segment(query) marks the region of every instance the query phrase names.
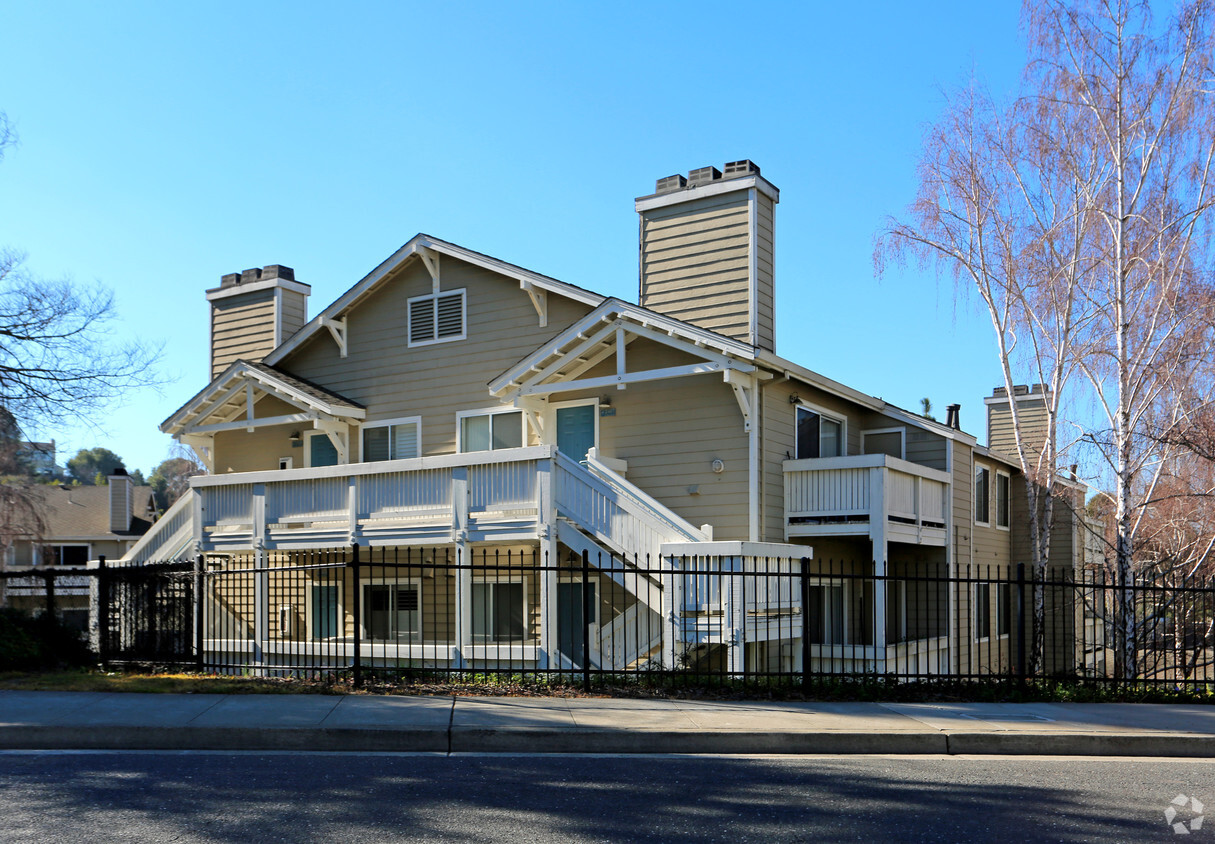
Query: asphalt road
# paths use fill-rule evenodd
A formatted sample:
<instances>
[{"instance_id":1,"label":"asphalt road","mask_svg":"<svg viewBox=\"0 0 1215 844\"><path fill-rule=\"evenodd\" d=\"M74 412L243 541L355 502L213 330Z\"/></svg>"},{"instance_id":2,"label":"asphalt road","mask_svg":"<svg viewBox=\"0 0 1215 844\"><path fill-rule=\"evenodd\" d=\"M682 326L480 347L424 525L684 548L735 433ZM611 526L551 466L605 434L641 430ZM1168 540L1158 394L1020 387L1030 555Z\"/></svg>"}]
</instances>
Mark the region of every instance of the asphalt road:
<instances>
[{"instance_id":1,"label":"asphalt road","mask_svg":"<svg viewBox=\"0 0 1215 844\"><path fill-rule=\"evenodd\" d=\"M1170 801L1182 793L1211 804L1212 824L1182 841L1215 840L1215 761L982 757L539 757L228 753L0 752L0 842L218 841L233 842L509 841L514 842L665 841L771 842L778 841L1177 841L1163 814ZM1187 803L1174 822L1190 822L1193 808Z\"/></svg>"}]
</instances>

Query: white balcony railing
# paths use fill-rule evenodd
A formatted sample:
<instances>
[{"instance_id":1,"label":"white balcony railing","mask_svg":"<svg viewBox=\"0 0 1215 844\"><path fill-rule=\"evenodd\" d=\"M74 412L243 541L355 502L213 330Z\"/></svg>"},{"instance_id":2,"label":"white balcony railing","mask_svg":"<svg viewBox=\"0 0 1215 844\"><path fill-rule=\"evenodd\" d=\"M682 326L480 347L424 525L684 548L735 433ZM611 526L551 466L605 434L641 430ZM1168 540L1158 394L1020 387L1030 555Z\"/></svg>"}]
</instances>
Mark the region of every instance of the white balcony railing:
<instances>
[{"instance_id":1,"label":"white balcony railing","mask_svg":"<svg viewBox=\"0 0 1215 844\"><path fill-rule=\"evenodd\" d=\"M534 534L543 511L541 467L550 468L554 450L550 445L525 448L303 469L207 476L191 479L195 497L194 534L205 550L225 550L264 544L266 548L349 543L352 539L411 542L450 541L454 534L464 532L469 540L512 539Z\"/></svg>"},{"instance_id":2,"label":"white balcony railing","mask_svg":"<svg viewBox=\"0 0 1215 844\"><path fill-rule=\"evenodd\" d=\"M866 533L876 520L884 520L889 538L923 544L942 545L949 512L950 479L948 473L885 455L880 454L784 461L786 526L787 536L857 533Z\"/></svg>"}]
</instances>

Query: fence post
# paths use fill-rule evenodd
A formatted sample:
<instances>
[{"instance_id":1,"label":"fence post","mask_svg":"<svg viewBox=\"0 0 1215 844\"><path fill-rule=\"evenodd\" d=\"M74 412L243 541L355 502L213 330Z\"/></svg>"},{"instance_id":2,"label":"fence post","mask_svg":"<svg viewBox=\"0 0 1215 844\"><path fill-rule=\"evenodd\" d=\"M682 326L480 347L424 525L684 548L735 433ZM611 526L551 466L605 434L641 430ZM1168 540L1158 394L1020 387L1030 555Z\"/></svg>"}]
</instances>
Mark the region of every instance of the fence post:
<instances>
[{"instance_id":1,"label":"fence post","mask_svg":"<svg viewBox=\"0 0 1215 844\"><path fill-rule=\"evenodd\" d=\"M109 579L107 575L107 565L105 555L99 555L97 572L96 576L98 594L97 603L98 657L103 667L105 666L108 647L109 633Z\"/></svg>"},{"instance_id":2,"label":"fence post","mask_svg":"<svg viewBox=\"0 0 1215 844\"><path fill-rule=\"evenodd\" d=\"M204 582L205 556L200 552L195 558L194 566L195 616L195 652L196 670L201 673L205 668L204 642L205 630L205 586Z\"/></svg>"},{"instance_id":3,"label":"fence post","mask_svg":"<svg viewBox=\"0 0 1215 844\"><path fill-rule=\"evenodd\" d=\"M808 685L810 674L810 653L809 626L810 584L809 577L810 571L810 558L802 557L800 561L800 567L801 581L800 585L801 597L801 610L802 630L801 645L803 686Z\"/></svg>"},{"instance_id":4,"label":"fence post","mask_svg":"<svg viewBox=\"0 0 1215 844\"><path fill-rule=\"evenodd\" d=\"M589 693L591 686L590 655L590 629L591 605L589 591L589 553L585 548L582 552L581 564L582 584L583 642L582 647L583 690Z\"/></svg>"},{"instance_id":5,"label":"fence post","mask_svg":"<svg viewBox=\"0 0 1215 844\"><path fill-rule=\"evenodd\" d=\"M45 588L45 613L51 620L55 620L56 614L55 575L54 570L48 569L43 572Z\"/></svg>"},{"instance_id":6,"label":"fence post","mask_svg":"<svg viewBox=\"0 0 1215 844\"><path fill-rule=\"evenodd\" d=\"M361 627L360 574L360 547L356 540L351 542L352 552L350 566L352 573L354 598L353 602L353 656L352 660L353 686L359 689L362 685L361 646Z\"/></svg>"},{"instance_id":7,"label":"fence post","mask_svg":"<svg viewBox=\"0 0 1215 844\"><path fill-rule=\"evenodd\" d=\"M1017 594L1016 598L1017 618L1017 641L1016 646L1017 674L1021 681L1025 681L1025 645L1024 588L1025 584L1024 569L1024 563L1017 563Z\"/></svg>"}]
</instances>

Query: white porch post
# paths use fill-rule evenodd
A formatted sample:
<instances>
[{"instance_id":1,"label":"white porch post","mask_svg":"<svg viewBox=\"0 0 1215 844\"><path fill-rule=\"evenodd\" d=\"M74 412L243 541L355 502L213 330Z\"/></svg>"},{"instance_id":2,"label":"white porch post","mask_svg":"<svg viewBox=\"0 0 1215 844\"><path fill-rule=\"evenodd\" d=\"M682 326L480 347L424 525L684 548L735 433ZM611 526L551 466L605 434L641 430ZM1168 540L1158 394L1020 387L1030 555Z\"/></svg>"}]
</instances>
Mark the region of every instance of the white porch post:
<instances>
[{"instance_id":1,"label":"white porch post","mask_svg":"<svg viewBox=\"0 0 1215 844\"><path fill-rule=\"evenodd\" d=\"M469 662L465 657L465 650L472 640L472 573L468 567L471 563L468 539L468 476L467 467L453 467L451 488L453 523L453 540L456 547L458 564L455 587L457 668L466 668Z\"/></svg>"},{"instance_id":2,"label":"white porch post","mask_svg":"<svg viewBox=\"0 0 1215 844\"><path fill-rule=\"evenodd\" d=\"M885 467L879 466L870 469L870 536L873 554L874 593L873 604L874 621L873 629L876 660L874 668L880 673L886 672L886 582L876 578L883 578L887 573L888 544L886 534L886 523L887 505L885 493Z\"/></svg>"},{"instance_id":3,"label":"white porch post","mask_svg":"<svg viewBox=\"0 0 1215 844\"><path fill-rule=\"evenodd\" d=\"M746 637L745 620L746 616L745 605L745 586L742 572L745 568L742 557L733 559L729 569L731 574L724 585L727 592L723 597L727 610L728 626L728 670L733 674L742 674L745 669L745 655Z\"/></svg>"},{"instance_id":4,"label":"white porch post","mask_svg":"<svg viewBox=\"0 0 1215 844\"><path fill-rule=\"evenodd\" d=\"M541 571L540 600L540 668L554 668L559 667L557 633L558 626L557 611L558 574L555 567L559 564L559 553L556 535L556 511L553 484L553 462L551 458L537 462L538 479L538 530Z\"/></svg>"},{"instance_id":5,"label":"white porch post","mask_svg":"<svg viewBox=\"0 0 1215 844\"><path fill-rule=\"evenodd\" d=\"M663 585L661 602L663 638L662 647L662 667L668 671L676 669L676 658L680 615L677 608L682 607L683 584L682 567L678 565L676 558L670 557L671 570L661 575Z\"/></svg>"},{"instance_id":6,"label":"white porch post","mask_svg":"<svg viewBox=\"0 0 1215 844\"><path fill-rule=\"evenodd\" d=\"M269 583L265 542L266 521L265 516L265 484L254 484L251 503L253 535L255 554L254 596L254 627L253 660L254 664L262 664L265 659L265 649L269 639Z\"/></svg>"}]
</instances>

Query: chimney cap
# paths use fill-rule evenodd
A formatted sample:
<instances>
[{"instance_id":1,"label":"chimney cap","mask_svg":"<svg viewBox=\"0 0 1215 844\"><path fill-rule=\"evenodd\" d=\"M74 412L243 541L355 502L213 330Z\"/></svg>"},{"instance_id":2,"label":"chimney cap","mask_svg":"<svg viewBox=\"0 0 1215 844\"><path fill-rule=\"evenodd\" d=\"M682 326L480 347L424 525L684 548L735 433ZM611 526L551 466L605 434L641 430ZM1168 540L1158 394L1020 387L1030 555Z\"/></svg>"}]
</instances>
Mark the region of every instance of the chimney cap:
<instances>
[{"instance_id":1,"label":"chimney cap","mask_svg":"<svg viewBox=\"0 0 1215 844\"><path fill-rule=\"evenodd\" d=\"M659 194L671 192L684 188L687 184L687 179L681 174L676 174L656 180L656 184L655 193Z\"/></svg>"},{"instance_id":2,"label":"chimney cap","mask_svg":"<svg viewBox=\"0 0 1215 844\"><path fill-rule=\"evenodd\" d=\"M693 186L704 184L721 179L722 175L721 171L712 166L708 166L689 171L688 178L688 183Z\"/></svg>"},{"instance_id":3,"label":"chimney cap","mask_svg":"<svg viewBox=\"0 0 1215 844\"><path fill-rule=\"evenodd\" d=\"M760 175L760 167L751 161L746 159L736 161L726 162L724 169L724 173L723 178L731 178L749 175Z\"/></svg>"},{"instance_id":4,"label":"chimney cap","mask_svg":"<svg viewBox=\"0 0 1215 844\"><path fill-rule=\"evenodd\" d=\"M109 477L125 477L129 475L128 471L124 468L120 466L114 469L114 470Z\"/></svg>"}]
</instances>

